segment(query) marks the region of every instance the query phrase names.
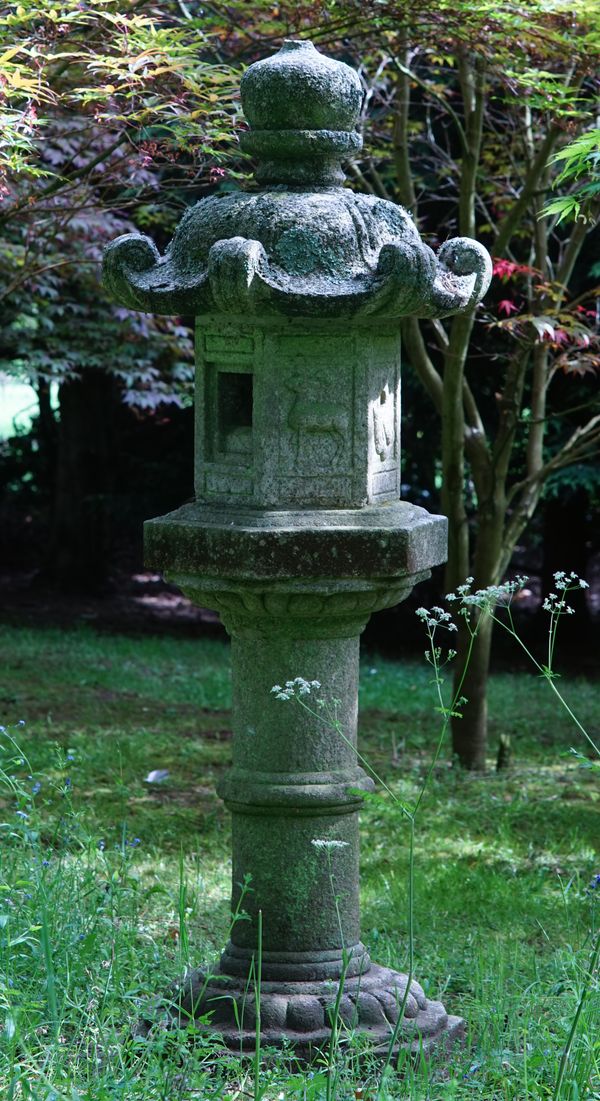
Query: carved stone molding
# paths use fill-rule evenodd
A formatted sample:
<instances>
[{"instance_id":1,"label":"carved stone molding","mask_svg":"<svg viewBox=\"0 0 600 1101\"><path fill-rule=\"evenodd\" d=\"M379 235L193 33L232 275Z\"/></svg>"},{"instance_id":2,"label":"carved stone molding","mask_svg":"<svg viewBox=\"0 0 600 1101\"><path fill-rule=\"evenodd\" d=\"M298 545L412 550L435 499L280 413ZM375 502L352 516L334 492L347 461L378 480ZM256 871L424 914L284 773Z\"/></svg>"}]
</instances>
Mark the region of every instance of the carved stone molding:
<instances>
[{"instance_id":1,"label":"carved stone molding","mask_svg":"<svg viewBox=\"0 0 600 1101\"><path fill-rule=\"evenodd\" d=\"M216 579L197 577L168 571L166 576L196 605L217 611L227 631L240 637L271 637L274 633L299 638L344 638L360 634L372 613L398 604L410 594L416 580L421 580L428 574L424 571L417 577L407 577L360 584L326 579L312 583L237 581L230 579Z\"/></svg>"},{"instance_id":2,"label":"carved stone molding","mask_svg":"<svg viewBox=\"0 0 600 1101\"><path fill-rule=\"evenodd\" d=\"M406 998L400 1027L398 1022L408 983L407 975L372 964L367 971L346 980L339 1006L341 1036L358 1030L373 1052L386 1053L395 1030L398 1032L395 1050L407 1049L426 1054L464 1037L464 1022L459 1018L448 1015L442 1004L427 998L421 986L413 980ZM263 982L261 988L261 1040L263 1045L277 1047L292 1044L297 1055L313 1059L330 1041L332 1015L337 993L337 981L323 980L318 982L286 983ZM209 1013L215 1029L232 1050L250 1050L255 1046L256 1002L252 984L221 974L199 970L191 973L176 993L172 1002L164 1006L162 1018L158 1017L164 1027L187 1023ZM157 1019L147 1018L140 1029L144 1035L156 1026ZM203 1031L210 1031L211 1026L199 1025Z\"/></svg>"}]
</instances>

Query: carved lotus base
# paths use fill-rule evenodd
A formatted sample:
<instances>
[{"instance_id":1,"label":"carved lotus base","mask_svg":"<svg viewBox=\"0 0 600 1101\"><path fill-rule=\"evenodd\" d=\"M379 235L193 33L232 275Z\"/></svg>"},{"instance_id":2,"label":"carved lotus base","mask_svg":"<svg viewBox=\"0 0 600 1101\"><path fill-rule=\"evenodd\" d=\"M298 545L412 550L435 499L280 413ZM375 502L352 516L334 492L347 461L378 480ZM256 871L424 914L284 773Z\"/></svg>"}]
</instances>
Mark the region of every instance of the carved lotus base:
<instances>
[{"instance_id":1,"label":"carved lotus base","mask_svg":"<svg viewBox=\"0 0 600 1101\"><path fill-rule=\"evenodd\" d=\"M299 1058L310 1059L330 1042L331 1024L338 988L336 981L324 980L316 982L262 982L260 1004L262 1045L279 1048L289 1046ZM249 981L218 974L208 977L199 970L189 975L179 990L177 1003L171 1003L165 1024L185 1024L191 1018L198 1022L201 1030L218 1032L227 1046L237 1052L253 1050L256 1042L256 1001L253 986ZM366 973L346 980L339 1005L340 1035L358 1034L373 1054L386 1054L398 1021L408 980L406 975L378 965L371 965ZM447 1048L464 1037L464 1020L448 1015L441 1002L428 1000L419 984L412 981L394 1051L407 1050L428 1054L435 1048ZM210 1023L199 1022L201 1018L210 1019ZM151 1022L145 1022L145 1033Z\"/></svg>"}]
</instances>

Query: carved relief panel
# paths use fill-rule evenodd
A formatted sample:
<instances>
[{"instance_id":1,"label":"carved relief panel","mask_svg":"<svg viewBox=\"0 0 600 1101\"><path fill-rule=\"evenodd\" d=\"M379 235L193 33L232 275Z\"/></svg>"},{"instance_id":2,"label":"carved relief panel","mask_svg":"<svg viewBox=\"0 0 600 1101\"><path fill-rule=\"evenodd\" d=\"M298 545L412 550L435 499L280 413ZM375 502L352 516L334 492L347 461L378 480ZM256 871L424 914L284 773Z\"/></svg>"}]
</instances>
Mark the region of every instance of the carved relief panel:
<instances>
[{"instance_id":1,"label":"carved relief panel","mask_svg":"<svg viewBox=\"0 0 600 1101\"><path fill-rule=\"evenodd\" d=\"M196 489L199 500L272 508L355 508L400 497L400 424L399 337L382 335L367 329L357 332L294 332L292 327L238 330L227 324L198 333Z\"/></svg>"},{"instance_id":2,"label":"carved relief panel","mask_svg":"<svg viewBox=\"0 0 600 1101\"><path fill-rule=\"evenodd\" d=\"M350 507L354 461L354 379L352 359L352 339L338 336L290 336L284 334L267 338L265 345L265 361L278 363L273 378L271 475L267 489L278 501L293 505L310 505L332 507Z\"/></svg>"}]
</instances>

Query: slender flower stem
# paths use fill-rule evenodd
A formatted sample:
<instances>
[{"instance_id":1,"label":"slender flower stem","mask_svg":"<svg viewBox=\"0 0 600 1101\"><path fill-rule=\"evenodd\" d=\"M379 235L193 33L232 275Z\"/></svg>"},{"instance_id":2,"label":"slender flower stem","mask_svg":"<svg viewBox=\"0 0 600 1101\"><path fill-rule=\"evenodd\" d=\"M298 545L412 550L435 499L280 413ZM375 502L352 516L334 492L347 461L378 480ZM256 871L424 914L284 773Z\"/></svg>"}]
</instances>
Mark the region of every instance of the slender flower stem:
<instances>
[{"instance_id":1,"label":"slender flower stem","mask_svg":"<svg viewBox=\"0 0 600 1101\"><path fill-rule=\"evenodd\" d=\"M334 1094L334 1089L337 1077L335 1073L336 1059L339 1041L340 1006L344 990L346 977L351 955L342 950L342 967L334 1004L332 1008L330 1017L331 1033L327 1059L326 1094L326 1101L332 1101Z\"/></svg>"},{"instance_id":2,"label":"slender flower stem","mask_svg":"<svg viewBox=\"0 0 600 1101\"><path fill-rule=\"evenodd\" d=\"M256 1009L255 1013L256 1025L255 1036L256 1034L254 1057L254 1101L260 1101L261 1096L260 1075L261 1035L261 987L262 965L262 910L258 909L258 918L257 935L258 939L256 971L255 976L255 1005Z\"/></svg>"},{"instance_id":3,"label":"slender flower stem","mask_svg":"<svg viewBox=\"0 0 600 1101\"><path fill-rule=\"evenodd\" d=\"M449 724L451 714L457 710L467 672L470 662L473 648L478 630L478 626L473 630L469 629L470 636L467 654L461 677L449 709L445 708L441 689L442 683L439 673L439 661L436 655L433 636L429 628L428 632L430 640L430 652L433 656L434 668L436 673L435 682L441 712L444 716L444 720L434 755L427 772L422 786L413 809L412 814L416 815L442 750Z\"/></svg>"},{"instance_id":4,"label":"slender flower stem","mask_svg":"<svg viewBox=\"0 0 600 1101\"><path fill-rule=\"evenodd\" d=\"M585 729L564 698L554 683L554 677L550 668L546 669L540 664L519 636L513 624L512 618L509 611L510 626L491 613L495 624L499 624L510 636L514 638L543 677L547 681L563 707L596 754L600 757L600 749Z\"/></svg>"},{"instance_id":5,"label":"slender flower stem","mask_svg":"<svg viewBox=\"0 0 600 1101\"><path fill-rule=\"evenodd\" d=\"M585 1001L594 978L594 973L597 967L600 954L600 933L597 933L593 947L586 979L577 1007L566 1043L562 1054L557 1077L552 1096L552 1101L560 1101L561 1091L568 1060L575 1037Z\"/></svg>"},{"instance_id":6,"label":"slender flower stem","mask_svg":"<svg viewBox=\"0 0 600 1101\"><path fill-rule=\"evenodd\" d=\"M414 976L414 853L415 827L414 816L410 819L409 836L409 866L408 889L408 942L409 962L406 986L402 1000L399 1007L398 1018L396 1022L389 1041L385 1059L380 1075L375 1101L379 1101L385 1080L386 1073L390 1065L401 1028L404 1020L405 1010Z\"/></svg>"},{"instance_id":7,"label":"slender flower stem","mask_svg":"<svg viewBox=\"0 0 600 1101\"><path fill-rule=\"evenodd\" d=\"M343 927L339 905L339 896L336 890L332 862L331 849L327 847L326 852L329 874L330 883L336 914L342 949L344 952L345 948Z\"/></svg>"}]
</instances>

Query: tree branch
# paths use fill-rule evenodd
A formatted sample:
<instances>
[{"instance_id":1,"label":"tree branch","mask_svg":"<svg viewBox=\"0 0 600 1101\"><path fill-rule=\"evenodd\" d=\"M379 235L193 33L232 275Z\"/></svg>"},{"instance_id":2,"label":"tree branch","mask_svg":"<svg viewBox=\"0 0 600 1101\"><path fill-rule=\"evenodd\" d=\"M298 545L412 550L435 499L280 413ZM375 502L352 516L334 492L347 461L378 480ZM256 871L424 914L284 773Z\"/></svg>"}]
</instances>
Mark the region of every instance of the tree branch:
<instances>
[{"instance_id":1,"label":"tree branch","mask_svg":"<svg viewBox=\"0 0 600 1101\"><path fill-rule=\"evenodd\" d=\"M69 258L47 264L37 269L26 271L20 271L7 287L0 291L0 301L8 297L21 285L49 270L74 265L79 266L83 265L92 266L98 266L98 261L91 259L78 258Z\"/></svg>"},{"instance_id":2,"label":"tree branch","mask_svg":"<svg viewBox=\"0 0 600 1101\"><path fill-rule=\"evenodd\" d=\"M464 106L466 143L463 151L459 187L459 214L458 219L460 234L474 238L476 231L475 213L476 185L476 177L478 169L482 137L483 113L485 99L484 94L485 77L482 60L477 57L474 61L462 53L459 58L459 77Z\"/></svg>"},{"instance_id":3,"label":"tree branch","mask_svg":"<svg viewBox=\"0 0 600 1101\"><path fill-rule=\"evenodd\" d=\"M500 255L505 251L520 220L528 206L537 189L540 176L562 131L556 126L551 126L534 159L526 176L519 196L499 226L494 244L494 251Z\"/></svg>"},{"instance_id":4,"label":"tree branch","mask_svg":"<svg viewBox=\"0 0 600 1101\"><path fill-rule=\"evenodd\" d=\"M399 65L397 75L397 108L394 119L393 130L393 142L394 156L400 201L406 207L416 216L417 203L409 156L408 143L408 127L410 108L410 84L406 62L408 58L408 45L405 31L402 36L402 61Z\"/></svg>"},{"instance_id":5,"label":"tree branch","mask_svg":"<svg viewBox=\"0 0 600 1101\"><path fill-rule=\"evenodd\" d=\"M353 161L348 162L347 166L352 175L363 190L376 197L376 191L371 182L367 180L358 164Z\"/></svg>"},{"instance_id":6,"label":"tree branch","mask_svg":"<svg viewBox=\"0 0 600 1101\"><path fill-rule=\"evenodd\" d=\"M508 470L514 437L519 420L526 372L531 352L531 343L520 346L510 361L507 370L505 383L500 397L499 420L498 428L492 449L492 460L497 476L505 480Z\"/></svg>"},{"instance_id":7,"label":"tree branch","mask_svg":"<svg viewBox=\"0 0 600 1101\"><path fill-rule=\"evenodd\" d=\"M464 491L465 417L463 400L464 370L473 322L472 314L454 316L452 320L448 350L444 358L442 414L442 466L444 474L441 494L442 508L449 521L449 541L445 583L448 589L452 589L467 575L469 567L469 536Z\"/></svg>"},{"instance_id":8,"label":"tree branch","mask_svg":"<svg viewBox=\"0 0 600 1101\"><path fill-rule=\"evenodd\" d=\"M412 317L404 318L401 326L403 342L407 350L411 364L432 401L437 412L441 415L443 400L443 382L441 376L433 364L429 356L418 319Z\"/></svg>"},{"instance_id":9,"label":"tree branch","mask_svg":"<svg viewBox=\"0 0 600 1101\"><path fill-rule=\"evenodd\" d=\"M445 110L452 119L455 125L461 149L463 156L468 150L467 137L462 123L458 115L450 105L445 97L426 81L421 78L396 58L392 57L392 62L398 72L417 84L420 87L430 96L442 104Z\"/></svg>"},{"instance_id":10,"label":"tree branch","mask_svg":"<svg viewBox=\"0 0 600 1101\"><path fill-rule=\"evenodd\" d=\"M557 454L533 474L512 487L508 499L512 501L517 494L521 494L521 499L512 514L507 524L504 538L503 569L507 566L518 538L533 514L538 503L543 486L549 475L558 470L582 460L600 452L600 414L592 418L587 424L576 430Z\"/></svg>"},{"instance_id":11,"label":"tree branch","mask_svg":"<svg viewBox=\"0 0 600 1101\"><path fill-rule=\"evenodd\" d=\"M556 272L555 281L564 288L564 292L560 297L554 307L557 312L560 308L565 297L567 285L583 244L588 234L594 227L582 222L576 222Z\"/></svg>"},{"instance_id":12,"label":"tree branch","mask_svg":"<svg viewBox=\"0 0 600 1101\"><path fill-rule=\"evenodd\" d=\"M372 177L376 194L387 201L390 201L390 196L374 164L372 157L368 157L366 162L370 173Z\"/></svg>"},{"instance_id":13,"label":"tree branch","mask_svg":"<svg viewBox=\"0 0 600 1101\"><path fill-rule=\"evenodd\" d=\"M100 163L108 157L122 144L129 139L129 135L126 131L122 131L118 138L112 145L98 153L83 169L79 168L74 169L72 173L58 176L48 185L35 194L35 202L50 197L68 185L86 176ZM6 210L4 217L0 217L0 224L5 224L12 217L26 207L31 210L31 196L21 200Z\"/></svg>"}]
</instances>

